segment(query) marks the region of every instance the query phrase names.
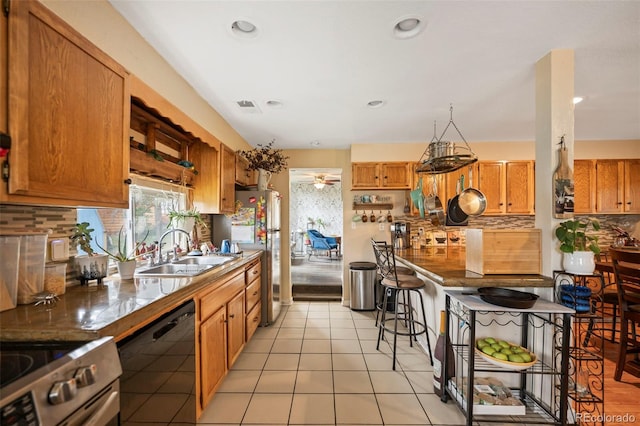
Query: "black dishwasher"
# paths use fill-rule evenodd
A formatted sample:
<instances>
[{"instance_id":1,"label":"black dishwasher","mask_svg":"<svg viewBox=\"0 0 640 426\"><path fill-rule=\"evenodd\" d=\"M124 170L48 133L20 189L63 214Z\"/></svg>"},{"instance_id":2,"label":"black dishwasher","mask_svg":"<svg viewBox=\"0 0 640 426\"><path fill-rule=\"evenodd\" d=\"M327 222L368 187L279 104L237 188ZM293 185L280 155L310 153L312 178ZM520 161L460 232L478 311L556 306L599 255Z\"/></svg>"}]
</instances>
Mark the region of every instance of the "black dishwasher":
<instances>
[{"instance_id":1,"label":"black dishwasher","mask_svg":"<svg viewBox=\"0 0 640 426\"><path fill-rule=\"evenodd\" d=\"M118 343L118 347L123 371L121 379L121 421L123 425L138 423L195 423L195 302L189 301L154 321Z\"/></svg>"}]
</instances>

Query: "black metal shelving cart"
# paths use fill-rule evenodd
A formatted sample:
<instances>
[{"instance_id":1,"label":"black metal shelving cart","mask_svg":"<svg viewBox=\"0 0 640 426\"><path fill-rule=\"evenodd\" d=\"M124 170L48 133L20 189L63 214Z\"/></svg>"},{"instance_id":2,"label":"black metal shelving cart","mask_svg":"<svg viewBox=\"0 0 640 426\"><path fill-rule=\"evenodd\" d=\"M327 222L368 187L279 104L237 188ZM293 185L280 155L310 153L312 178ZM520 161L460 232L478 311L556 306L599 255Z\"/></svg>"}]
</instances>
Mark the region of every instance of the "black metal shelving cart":
<instances>
[{"instance_id":1,"label":"black metal shelving cart","mask_svg":"<svg viewBox=\"0 0 640 426\"><path fill-rule=\"evenodd\" d=\"M604 338L605 326L604 311L602 306L605 284L603 274L596 273L589 275L578 275L560 271L554 271L554 277L557 301L577 311L573 316L571 343L569 355L569 388L568 395L573 410L574 418L568 420L578 424L588 426L604 426Z\"/></svg>"},{"instance_id":2,"label":"black metal shelving cart","mask_svg":"<svg viewBox=\"0 0 640 426\"><path fill-rule=\"evenodd\" d=\"M466 418L466 424L470 426L478 421L482 422L567 425L572 423L568 399L569 387L568 375L571 343L571 321L575 310L540 298L531 309L519 309L497 306L483 301L479 296L458 290L450 290L446 292L446 318L445 337L453 350L454 373L447 381L446 389L441 398L445 403L450 397L460 407ZM476 350L476 339L491 335L526 349L536 356L526 368L519 364L498 361ZM484 395L488 392L501 393L509 398L497 398L487 403ZM446 356L442 368L443 372L449 371L448 361Z\"/></svg>"}]
</instances>

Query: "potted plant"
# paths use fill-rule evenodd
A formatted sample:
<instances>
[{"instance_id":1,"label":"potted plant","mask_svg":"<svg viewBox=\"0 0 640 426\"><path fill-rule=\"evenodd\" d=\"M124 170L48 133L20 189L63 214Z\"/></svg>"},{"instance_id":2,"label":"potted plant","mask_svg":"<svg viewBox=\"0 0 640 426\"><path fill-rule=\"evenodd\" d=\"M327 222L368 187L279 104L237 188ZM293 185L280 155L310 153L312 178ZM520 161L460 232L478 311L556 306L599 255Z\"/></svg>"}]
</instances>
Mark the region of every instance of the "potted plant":
<instances>
[{"instance_id":1,"label":"potted plant","mask_svg":"<svg viewBox=\"0 0 640 426\"><path fill-rule=\"evenodd\" d=\"M273 149L274 139L270 143L264 146L258 143L256 147L250 150L238 150L237 153L246 159L249 164L248 166L249 170L258 170L258 190L266 190L272 174L277 174L287 167L287 161L288 157L283 154L281 149Z\"/></svg>"},{"instance_id":2,"label":"potted plant","mask_svg":"<svg viewBox=\"0 0 640 426\"><path fill-rule=\"evenodd\" d=\"M599 236L588 234L588 229L590 224L594 231L600 231L600 225L598 221L586 218L584 219L574 219L576 218L559 223L554 233L560 242L560 251L563 252L563 267L566 272L581 275L588 275L592 274L595 268L595 261L594 256L600 253L600 248L597 243Z\"/></svg>"},{"instance_id":3,"label":"potted plant","mask_svg":"<svg viewBox=\"0 0 640 426\"><path fill-rule=\"evenodd\" d=\"M126 238L123 239L123 227L121 227L118 236L117 251L110 251L98 244L98 247L104 251L107 255L109 257L116 261L121 280L122 279L132 279L135 271L136 263L136 259L141 255L136 255L137 250L144 241L148 235L149 231L148 231L143 239L135 244L134 248L127 252L127 245Z\"/></svg>"},{"instance_id":4,"label":"potted plant","mask_svg":"<svg viewBox=\"0 0 640 426\"><path fill-rule=\"evenodd\" d=\"M78 275L83 285L89 280L98 279L98 283L107 275L108 265L108 255L96 253L91 245L93 239L91 235L94 231L88 222L82 222L75 225L72 229L72 233L69 240L87 254L75 256L75 263L78 271Z\"/></svg>"},{"instance_id":5,"label":"potted plant","mask_svg":"<svg viewBox=\"0 0 640 426\"><path fill-rule=\"evenodd\" d=\"M190 234L193 230L194 226L197 225L206 228L208 227L206 223L201 216L202 215L195 208L187 210L170 210L168 215L170 220L167 228L179 228L184 230Z\"/></svg>"}]
</instances>

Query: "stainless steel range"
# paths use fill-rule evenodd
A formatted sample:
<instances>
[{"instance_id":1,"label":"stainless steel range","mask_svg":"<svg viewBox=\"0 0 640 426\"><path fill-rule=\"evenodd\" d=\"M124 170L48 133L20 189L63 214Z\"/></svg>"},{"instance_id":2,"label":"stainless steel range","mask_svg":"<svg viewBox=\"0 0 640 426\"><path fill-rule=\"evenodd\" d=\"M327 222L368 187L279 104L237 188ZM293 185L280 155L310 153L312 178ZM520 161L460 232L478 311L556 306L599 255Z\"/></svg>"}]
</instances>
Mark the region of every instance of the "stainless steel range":
<instances>
[{"instance_id":1,"label":"stainless steel range","mask_svg":"<svg viewBox=\"0 0 640 426\"><path fill-rule=\"evenodd\" d=\"M99 426L119 423L120 401L119 378L123 374L116 345L110 336L89 342L0 342L0 393L1 425L94 425Z\"/></svg>"}]
</instances>

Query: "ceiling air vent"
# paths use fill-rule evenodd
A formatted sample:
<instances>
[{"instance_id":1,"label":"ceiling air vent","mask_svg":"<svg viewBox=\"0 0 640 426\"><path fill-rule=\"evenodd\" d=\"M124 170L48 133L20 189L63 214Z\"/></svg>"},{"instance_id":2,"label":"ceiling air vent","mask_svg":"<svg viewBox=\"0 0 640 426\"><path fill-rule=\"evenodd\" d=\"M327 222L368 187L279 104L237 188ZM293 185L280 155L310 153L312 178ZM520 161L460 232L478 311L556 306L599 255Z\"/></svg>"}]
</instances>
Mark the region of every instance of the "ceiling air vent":
<instances>
[{"instance_id":1,"label":"ceiling air vent","mask_svg":"<svg viewBox=\"0 0 640 426\"><path fill-rule=\"evenodd\" d=\"M260 110L254 102L249 100L239 100L241 101L237 101L237 106L238 104L240 110L244 112L251 113L258 113L262 112Z\"/></svg>"}]
</instances>

